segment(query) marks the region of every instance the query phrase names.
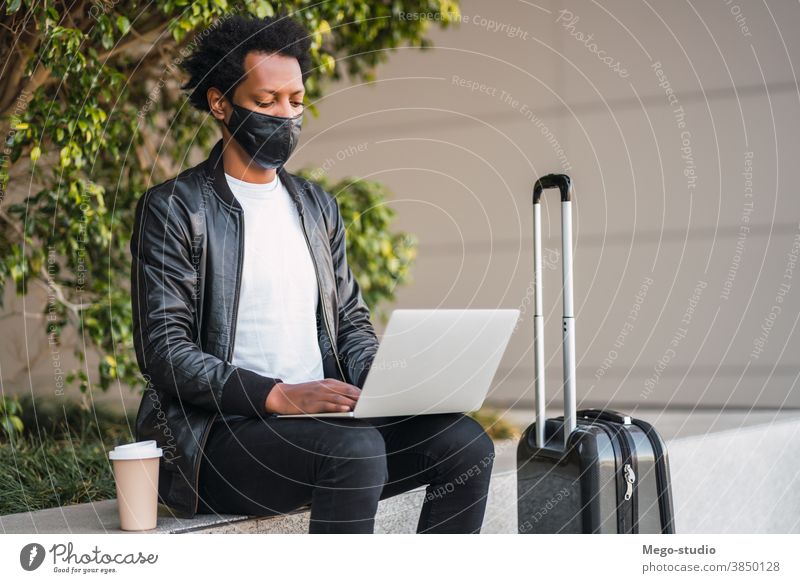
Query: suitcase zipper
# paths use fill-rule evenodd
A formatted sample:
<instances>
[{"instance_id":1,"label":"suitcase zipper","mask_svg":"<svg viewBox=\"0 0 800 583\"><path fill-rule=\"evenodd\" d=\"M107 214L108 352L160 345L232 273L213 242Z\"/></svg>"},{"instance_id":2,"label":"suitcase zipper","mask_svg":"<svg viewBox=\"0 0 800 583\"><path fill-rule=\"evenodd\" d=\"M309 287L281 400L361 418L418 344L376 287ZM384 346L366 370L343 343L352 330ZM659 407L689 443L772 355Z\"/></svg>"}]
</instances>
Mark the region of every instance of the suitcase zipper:
<instances>
[{"instance_id":1,"label":"suitcase zipper","mask_svg":"<svg viewBox=\"0 0 800 583\"><path fill-rule=\"evenodd\" d=\"M613 423L609 423L615 432L621 449L623 467L622 476L626 490L626 494L623 495L619 510L621 527L619 532L627 534L632 532L633 512L633 482L628 481L628 476L625 470L626 466L631 468L631 454L625 432L619 425ZM631 488L631 497L627 496L627 489Z\"/></svg>"},{"instance_id":2,"label":"suitcase zipper","mask_svg":"<svg viewBox=\"0 0 800 583\"><path fill-rule=\"evenodd\" d=\"M617 525L618 533L625 534L634 532L635 512L635 473L632 466L631 451L624 430L620 428L619 424L596 417L584 417L606 429L612 439L612 444L615 440L619 445L620 454L622 459L622 472L617 472L617 480L618 492L623 493L621 497L617 497ZM630 514L632 520L627 520ZM630 490L630 496L627 495Z\"/></svg>"},{"instance_id":3,"label":"suitcase zipper","mask_svg":"<svg viewBox=\"0 0 800 583\"><path fill-rule=\"evenodd\" d=\"M626 492L624 496L625 500L630 500L632 496L633 492L633 485L635 481L636 477L634 472L630 464L624 464L624 473L627 484Z\"/></svg>"},{"instance_id":4,"label":"suitcase zipper","mask_svg":"<svg viewBox=\"0 0 800 583\"><path fill-rule=\"evenodd\" d=\"M631 518L630 533L637 534L639 530L638 525L638 495L636 479L636 470L638 470L636 460L635 442L630 434L626 431L624 427L619 427L621 438L625 441L629 451L628 463L623 465L623 470L626 483L626 491L625 500L630 500L630 514Z\"/></svg>"}]
</instances>

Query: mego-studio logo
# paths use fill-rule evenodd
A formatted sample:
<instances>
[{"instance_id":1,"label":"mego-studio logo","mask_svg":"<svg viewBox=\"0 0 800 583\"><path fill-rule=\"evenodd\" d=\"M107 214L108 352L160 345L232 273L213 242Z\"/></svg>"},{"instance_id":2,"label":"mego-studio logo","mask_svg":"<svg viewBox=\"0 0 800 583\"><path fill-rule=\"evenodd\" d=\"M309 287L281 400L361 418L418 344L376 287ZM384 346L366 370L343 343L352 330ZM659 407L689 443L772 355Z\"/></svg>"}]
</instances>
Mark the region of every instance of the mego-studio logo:
<instances>
[{"instance_id":1,"label":"mego-studio logo","mask_svg":"<svg viewBox=\"0 0 800 583\"><path fill-rule=\"evenodd\" d=\"M45 558L45 549L41 544L35 543L29 543L23 547L20 553L20 563L23 569L27 571L32 571L41 566Z\"/></svg>"}]
</instances>

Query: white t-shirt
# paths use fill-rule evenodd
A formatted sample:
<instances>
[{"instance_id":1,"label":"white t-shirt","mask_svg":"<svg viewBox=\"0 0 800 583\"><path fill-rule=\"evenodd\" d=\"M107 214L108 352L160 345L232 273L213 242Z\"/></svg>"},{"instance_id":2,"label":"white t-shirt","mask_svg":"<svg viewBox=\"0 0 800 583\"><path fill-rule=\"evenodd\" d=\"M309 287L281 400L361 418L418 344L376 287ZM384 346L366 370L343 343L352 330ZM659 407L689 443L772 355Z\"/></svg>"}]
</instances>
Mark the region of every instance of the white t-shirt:
<instances>
[{"instance_id":1,"label":"white t-shirt","mask_svg":"<svg viewBox=\"0 0 800 583\"><path fill-rule=\"evenodd\" d=\"M249 183L226 174L227 183L244 210L244 247L243 266L232 364L289 383L296 383L323 379L322 358L317 338L316 311L319 300L316 273L302 229L299 215L291 196L277 175L273 181L267 184Z\"/></svg>"}]
</instances>

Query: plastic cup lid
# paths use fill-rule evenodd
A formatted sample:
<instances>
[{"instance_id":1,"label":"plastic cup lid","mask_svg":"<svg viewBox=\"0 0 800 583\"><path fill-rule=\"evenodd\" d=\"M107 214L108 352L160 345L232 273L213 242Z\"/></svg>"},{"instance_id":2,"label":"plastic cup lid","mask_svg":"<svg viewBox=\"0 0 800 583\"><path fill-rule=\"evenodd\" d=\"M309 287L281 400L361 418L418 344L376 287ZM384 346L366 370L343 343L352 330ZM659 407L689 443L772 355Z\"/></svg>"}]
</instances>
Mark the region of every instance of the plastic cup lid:
<instances>
[{"instance_id":1,"label":"plastic cup lid","mask_svg":"<svg viewBox=\"0 0 800 583\"><path fill-rule=\"evenodd\" d=\"M116 446L113 450L108 453L111 460L121 460L142 459L162 457L162 449L157 447L157 442L154 440L148 440Z\"/></svg>"}]
</instances>

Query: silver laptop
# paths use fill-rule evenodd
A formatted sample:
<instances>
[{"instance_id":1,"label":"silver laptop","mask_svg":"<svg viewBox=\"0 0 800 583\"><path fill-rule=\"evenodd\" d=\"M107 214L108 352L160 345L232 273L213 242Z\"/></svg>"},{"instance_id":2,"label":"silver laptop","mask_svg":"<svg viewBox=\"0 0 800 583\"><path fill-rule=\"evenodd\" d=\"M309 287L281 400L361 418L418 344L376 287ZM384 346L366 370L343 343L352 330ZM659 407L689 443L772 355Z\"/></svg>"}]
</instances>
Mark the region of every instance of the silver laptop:
<instances>
[{"instance_id":1,"label":"silver laptop","mask_svg":"<svg viewBox=\"0 0 800 583\"><path fill-rule=\"evenodd\" d=\"M353 411L283 415L278 417L353 417L357 418L475 411L481 407L519 317L519 309L403 309L393 311Z\"/></svg>"}]
</instances>

